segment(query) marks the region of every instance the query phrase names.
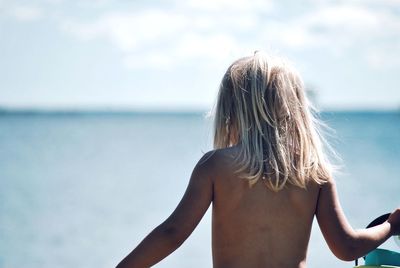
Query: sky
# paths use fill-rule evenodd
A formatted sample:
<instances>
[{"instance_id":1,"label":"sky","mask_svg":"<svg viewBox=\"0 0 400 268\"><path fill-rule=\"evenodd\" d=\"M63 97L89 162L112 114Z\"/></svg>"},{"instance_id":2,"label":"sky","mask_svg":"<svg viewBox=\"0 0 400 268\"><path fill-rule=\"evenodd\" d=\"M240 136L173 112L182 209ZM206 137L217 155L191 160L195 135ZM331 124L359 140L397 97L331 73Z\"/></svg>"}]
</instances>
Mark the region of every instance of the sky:
<instances>
[{"instance_id":1,"label":"sky","mask_svg":"<svg viewBox=\"0 0 400 268\"><path fill-rule=\"evenodd\" d=\"M155 1L101 0L61 0L9 1L0 0L0 107L35 108L85 108L178 109L188 110L207 109L213 106L221 78L229 65L237 58L252 54L256 49L279 55L290 60L299 71L307 87L315 91L317 106L326 109L400 109L400 1L394 0L298 1L279 0L177 0Z\"/></svg>"}]
</instances>

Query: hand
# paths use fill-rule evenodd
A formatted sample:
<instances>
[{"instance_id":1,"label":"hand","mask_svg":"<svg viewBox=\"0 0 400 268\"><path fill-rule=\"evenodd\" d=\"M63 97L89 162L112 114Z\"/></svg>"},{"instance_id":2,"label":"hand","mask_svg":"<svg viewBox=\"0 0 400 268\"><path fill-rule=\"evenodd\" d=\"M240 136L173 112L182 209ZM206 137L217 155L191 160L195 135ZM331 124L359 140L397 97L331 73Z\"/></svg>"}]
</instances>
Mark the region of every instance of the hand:
<instances>
[{"instance_id":1,"label":"hand","mask_svg":"<svg viewBox=\"0 0 400 268\"><path fill-rule=\"evenodd\" d=\"M400 208L398 208L394 210L394 211L389 217L387 221L391 224L391 234L394 235L400 235Z\"/></svg>"}]
</instances>

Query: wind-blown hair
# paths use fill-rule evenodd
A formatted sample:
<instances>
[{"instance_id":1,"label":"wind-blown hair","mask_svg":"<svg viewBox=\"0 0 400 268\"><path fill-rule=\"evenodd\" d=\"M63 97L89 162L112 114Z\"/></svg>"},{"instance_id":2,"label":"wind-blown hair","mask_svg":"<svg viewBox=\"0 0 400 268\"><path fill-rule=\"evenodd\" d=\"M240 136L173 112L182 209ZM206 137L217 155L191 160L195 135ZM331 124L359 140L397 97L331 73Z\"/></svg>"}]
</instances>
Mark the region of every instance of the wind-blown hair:
<instances>
[{"instance_id":1,"label":"wind-blown hair","mask_svg":"<svg viewBox=\"0 0 400 268\"><path fill-rule=\"evenodd\" d=\"M282 59L259 52L255 52L253 56L240 59L235 62L229 67L222 80L220 87L215 112L214 131L214 149L220 149L240 144L240 153L236 160L239 167L237 172L252 185L262 178L268 188L274 191L278 191L284 188L287 183L304 188L309 180L313 180L319 184L326 182L331 176L331 166L325 156L323 149L323 139L318 129L319 122L312 113L312 108L306 97L303 82L295 70L286 62Z\"/></svg>"}]
</instances>

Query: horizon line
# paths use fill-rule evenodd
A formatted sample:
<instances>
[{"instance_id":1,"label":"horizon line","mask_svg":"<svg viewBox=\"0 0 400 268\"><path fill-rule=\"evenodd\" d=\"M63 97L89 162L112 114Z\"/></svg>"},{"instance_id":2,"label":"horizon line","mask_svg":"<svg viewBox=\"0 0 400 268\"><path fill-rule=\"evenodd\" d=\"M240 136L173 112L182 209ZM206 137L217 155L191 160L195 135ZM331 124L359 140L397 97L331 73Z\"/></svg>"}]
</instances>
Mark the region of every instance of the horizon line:
<instances>
[{"instance_id":1,"label":"horizon line","mask_svg":"<svg viewBox=\"0 0 400 268\"><path fill-rule=\"evenodd\" d=\"M132 108L100 107L61 107L57 108L53 107L6 107L0 106L0 115L44 115L48 114L61 115L80 115L78 114L87 115L129 115L144 115L148 114L161 115L190 114L197 115L210 113L210 109L175 107L177 108L165 107L139 108L130 107ZM388 108L356 107L352 108L346 107L341 108L337 107L334 108L330 107L328 108L320 108L316 111L323 113L400 113L400 108Z\"/></svg>"}]
</instances>

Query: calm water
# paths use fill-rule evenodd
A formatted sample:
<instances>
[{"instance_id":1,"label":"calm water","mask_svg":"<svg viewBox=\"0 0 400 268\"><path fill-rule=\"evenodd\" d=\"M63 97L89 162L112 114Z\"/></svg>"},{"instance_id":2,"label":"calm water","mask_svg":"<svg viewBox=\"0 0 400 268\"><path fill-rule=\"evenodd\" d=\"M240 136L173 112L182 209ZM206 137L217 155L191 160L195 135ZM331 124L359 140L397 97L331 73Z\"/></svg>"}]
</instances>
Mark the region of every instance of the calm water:
<instances>
[{"instance_id":1,"label":"calm water","mask_svg":"<svg viewBox=\"0 0 400 268\"><path fill-rule=\"evenodd\" d=\"M113 267L123 257L154 227L168 216L182 196L192 169L203 153L211 148L211 124L200 115L138 115L133 114L71 115L0 115L0 268L33 267ZM336 131L333 145L343 159L343 170L336 176L343 209L353 227L364 227L376 216L390 211L400 204L400 113L338 113L323 115L324 120ZM211 267L211 252L210 213L208 212L190 238L176 251L156 267ZM314 225L309 248L308 267L352 267L352 263L339 261L329 252L317 225ZM381 247L397 249L392 240Z\"/></svg>"}]
</instances>

